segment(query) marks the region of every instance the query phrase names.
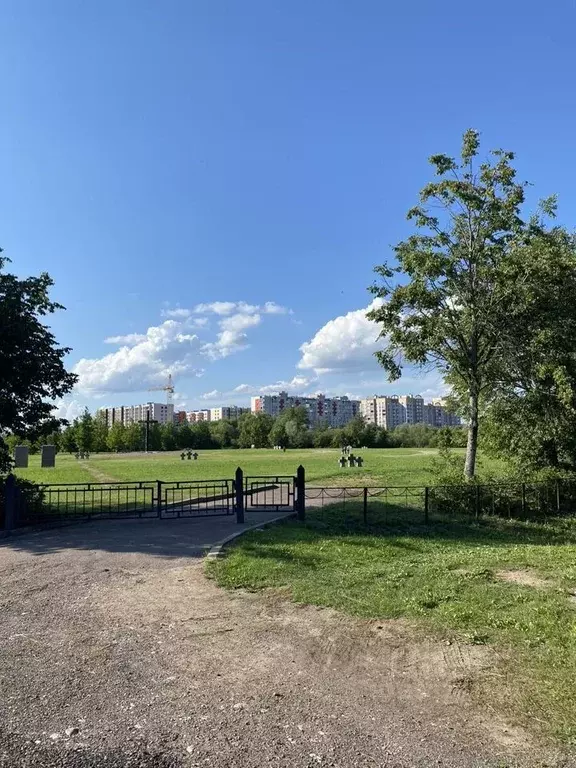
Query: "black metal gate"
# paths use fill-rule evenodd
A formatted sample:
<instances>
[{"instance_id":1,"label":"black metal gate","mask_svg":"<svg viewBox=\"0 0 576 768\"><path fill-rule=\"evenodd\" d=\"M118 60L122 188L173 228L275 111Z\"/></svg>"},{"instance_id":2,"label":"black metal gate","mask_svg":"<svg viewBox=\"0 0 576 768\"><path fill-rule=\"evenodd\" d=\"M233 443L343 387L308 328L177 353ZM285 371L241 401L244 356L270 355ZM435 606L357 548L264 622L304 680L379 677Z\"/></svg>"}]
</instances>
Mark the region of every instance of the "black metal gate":
<instances>
[{"instance_id":1,"label":"black metal gate","mask_svg":"<svg viewBox=\"0 0 576 768\"><path fill-rule=\"evenodd\" d=\"M219 515L232 515L234 511L234 481L230 479L217 479L219 480L158 482L159 515L162 519L183 518Z\"/></svg>"},{"instance_id":2,"label":"black metal gate","mask_svg":"<svg viewBox=\"0 0 576 768\"><path fill-rule=\"evenodd\" d=\"M295 511L295 478L291 476L246 476L244 480L244 488L245 506L247 510L252 509L278 511Z\"/></svg>"}]
</instances>

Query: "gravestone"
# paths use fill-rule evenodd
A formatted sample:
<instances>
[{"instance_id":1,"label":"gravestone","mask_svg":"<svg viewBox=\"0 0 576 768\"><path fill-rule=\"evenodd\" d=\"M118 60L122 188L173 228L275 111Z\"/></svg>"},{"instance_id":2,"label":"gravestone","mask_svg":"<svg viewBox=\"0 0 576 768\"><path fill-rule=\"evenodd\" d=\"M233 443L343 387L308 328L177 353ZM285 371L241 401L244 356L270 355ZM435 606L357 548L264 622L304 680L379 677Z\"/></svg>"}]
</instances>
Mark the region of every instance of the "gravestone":
<instances>
[{"instance_id":1,"label":"gravestone","mask_svg":"<svg viewBox=\"0 0 576 768\"><path fill-rule=\"evenodd\" d=\"M181 460L185 460L186 456L185 452L182 452L181 455Z\"/></svg>"},{"instance_id":2,"label":"gravestone","mask_svg":"<svg viewBox=\"0 0 576 768\"><path fill-rule=\"evenodd\" d=\"M350 467L354 467L355 465L355 456L352 454L351 453L348 457L348 462Z\"/></svg>"},{"instance_id":3,"label":"gravestone","mask_svg":"<svg viewBox=\"0 0 576 768\"><path fill-rule=\"evenodd\" d=\"M359 455L356 459L356 464L358 467L362 467L363 463L363 458L360 456Z\"/></svg>"},{"instance_id":4,"label":"gravestone","mask_svg":"<svg viewBox=\"0 0 576 768\"><path fill-rule=\"evenodd\" d=\"M55 465L56 449L54 445L42 445L41 448L41 467L54 467Z\"/></svg>"},{"instance_id":5,"label":"gravestone","mask_svg":"<svg viewBox=\"0 0 576 768\"><path fill-rule=\"evenodd\" d=\"M195 451L192 455L193 459L196 461L198 458L198 453L196 452Z\"/></svg>"},{"instance_id":6,"label":"gravestone","mask_svg":"<svg viewBox=\"0 0 576 768\"><path fill-rule=\"evenodd\" d=\"M342 455L338 461L339 466L343 469L346 465L346 459Z\"/></svg>"},{"instance_id":7,"label":"gravestone","mask_svg":"<svg viewBox=\"0 0 576 768\"><path fill-rule=\"evenodd\" d=\"M16 468L28 468L29 450L28 446L16 446L14 449L14 460Z\"/></svg>"}]
</instances>

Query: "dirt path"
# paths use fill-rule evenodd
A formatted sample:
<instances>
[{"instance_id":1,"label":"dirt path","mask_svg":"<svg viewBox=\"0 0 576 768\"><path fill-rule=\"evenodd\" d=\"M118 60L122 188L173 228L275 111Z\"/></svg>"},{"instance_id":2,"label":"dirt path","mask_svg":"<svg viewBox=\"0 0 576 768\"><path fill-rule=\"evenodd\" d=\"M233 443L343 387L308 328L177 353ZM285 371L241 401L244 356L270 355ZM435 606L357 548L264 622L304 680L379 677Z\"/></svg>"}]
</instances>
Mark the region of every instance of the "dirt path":
<instances>
[{"instance_id":1,"label":"dirt path","mask_svg":"<svg viewBox=\"0 0 576 768\"><path fill-rule=\"evenodd\" d=\"M111 475L107 474L96 468L87 461L80 461L79 463L81 467L87 471L93 477L96 482L103 483L111 483L118 482L118 478Z\"/></svg>"},{"instance_id":2,"label":"dirt path","mask_svg":"<svg viewBox=\"0 0 576 768\"><path fill-rule=\"evenodd\" d=\"M204 576L204 562L183 544L183 528L164 523L164 538L144 536L145 526L136 522L98 538L89 525L6 541L0 547L0 766L101 766L253 768L334 767L497 766L574 765L557 754L541 751L525 734L476 709L469 695L470 682L492 662L486 648L417 641L407 623L359 621L330 611L295 605L274 595L223 592Z\"/></svg>"}]
</instances>

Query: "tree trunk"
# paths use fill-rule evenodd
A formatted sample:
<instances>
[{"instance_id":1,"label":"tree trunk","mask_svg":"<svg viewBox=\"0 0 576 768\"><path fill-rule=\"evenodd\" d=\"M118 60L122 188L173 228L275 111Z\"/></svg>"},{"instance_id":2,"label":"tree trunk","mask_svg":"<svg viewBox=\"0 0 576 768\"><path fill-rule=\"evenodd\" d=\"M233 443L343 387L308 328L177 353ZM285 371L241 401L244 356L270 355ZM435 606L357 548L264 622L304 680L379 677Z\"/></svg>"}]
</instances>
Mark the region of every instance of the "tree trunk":
<instances>
[{"instance_id":1,"label":"tree trunk","mask_svg":"<svg viewBox=\"0 0 576 768\"><path fill-rule=\"evenodd\" d=\"M466 456L464 474L467 479L473 478L475 474L476 456L477 452L478 434L478 421L479 399L477 393L470 393L469 406L470 410L467 440Z\"/></svg>"}]
</instances>

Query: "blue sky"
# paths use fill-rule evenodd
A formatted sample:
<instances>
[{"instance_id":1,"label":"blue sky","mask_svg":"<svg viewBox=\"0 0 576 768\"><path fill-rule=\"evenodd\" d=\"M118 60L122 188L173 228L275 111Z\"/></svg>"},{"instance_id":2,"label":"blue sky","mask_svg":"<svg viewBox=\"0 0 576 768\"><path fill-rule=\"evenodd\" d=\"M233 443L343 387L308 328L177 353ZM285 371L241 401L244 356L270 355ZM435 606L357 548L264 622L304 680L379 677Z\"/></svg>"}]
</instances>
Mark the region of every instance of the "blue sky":
<instances>
[{"instance_id":1,"label":"blue sky","mask_svg":"<svg viewBox=\"0 0 576 768\"><path fill-rule=\"evenodd\" d=\"M56 281L54 296L68 308L51 323L61 343L74 347L68 363L80 373L80 383L62 411L150 399L147 389L174 371L179 402L189 407L246 402L249 395L286 386L293 391L359 395L395 391L438 392L437 376L414 374L391 386L373 360L374 330L364 318L373 266L390 257L390 246L409 233L404 214L430 176L426 157L435 152L457 152L461 133L470 126L480 129L485 148L504 147L517 151L519 173L535 185L528 194L534 199L555 192L560 196L560 222L572 226L576 98L574 89L576 4L571 0L549 4L512 0L474 4L417 0L412 3L242 0L222 2L120 0L80 3L70 0L5 0L1 2L0 241L18 274L48 270Z\"/></svg>"}]
</instances>

